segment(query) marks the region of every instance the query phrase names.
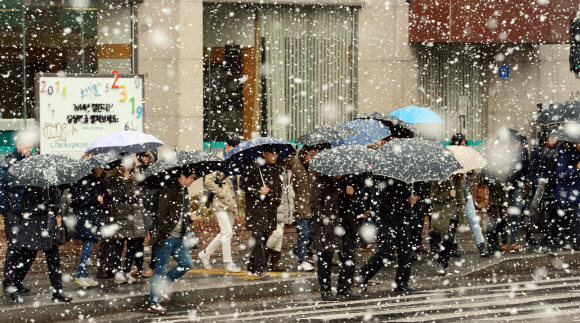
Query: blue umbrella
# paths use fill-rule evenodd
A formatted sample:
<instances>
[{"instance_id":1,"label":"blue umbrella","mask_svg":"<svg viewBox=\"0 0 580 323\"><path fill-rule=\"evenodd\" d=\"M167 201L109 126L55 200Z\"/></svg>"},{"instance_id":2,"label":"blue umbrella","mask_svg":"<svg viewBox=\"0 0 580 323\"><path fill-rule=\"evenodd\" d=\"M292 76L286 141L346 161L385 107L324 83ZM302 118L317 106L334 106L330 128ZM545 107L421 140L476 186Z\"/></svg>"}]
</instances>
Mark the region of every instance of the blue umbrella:
<instances>
[{"instance_id":1,"label":"blue umbrella","mask_svg":"<svg viewBox=\"0 0 580 323\"><path fill-rule=\"evenodd\" d=\"M97 154L108 153L112 151L118 153L124 153L131 154L144 152L153 150L165 144L155 137L151 135L139 132L127 131L120 131L108 135L92 142L86 152L89 154Z\"/></svg>"},{"instance_id":2,"label":"blue umbrella","mask_svg":"<svg viewBox=\"0 0 580 323\"><path fill-rule=\"evenodd\" d=\"M241 173L246 164L253 161L262 154L262 150L263 146L276 145L280 151L278 161L282 161L293 153L295 149L288 141L274 137L261 137L242 142L224 156L225 161L224 166L224 172L229 175L237 174Z\"/></svg>"},{"instance_id":3,"label":"blue umbrella","mask_svg":"<svg viewBox=\"0 0 580 323\"><path fill-rule=\"evenodd\" d=\"M347 122L340 125L340 127L349 128L358 132L359 133L349 137L347 139L331 142L332 146L351 145L367 145L372 144L382 139L391 135L390 130L380 121L373 119L359 119L353 121Z\"/></svg>"},{"instance_id":4,"label":"blue umbrella","mask_svg":"<svg viewBox=\"0 0 580 323\"><path fill-rule=\"evenodd\" d=\"M415 106L409 106L404 108L398 109L390 113L389 115L397 117L402 120L406 122L411 124L438 123L445 123L436 113L428 109Z\"/></svg>"}]
</instances>

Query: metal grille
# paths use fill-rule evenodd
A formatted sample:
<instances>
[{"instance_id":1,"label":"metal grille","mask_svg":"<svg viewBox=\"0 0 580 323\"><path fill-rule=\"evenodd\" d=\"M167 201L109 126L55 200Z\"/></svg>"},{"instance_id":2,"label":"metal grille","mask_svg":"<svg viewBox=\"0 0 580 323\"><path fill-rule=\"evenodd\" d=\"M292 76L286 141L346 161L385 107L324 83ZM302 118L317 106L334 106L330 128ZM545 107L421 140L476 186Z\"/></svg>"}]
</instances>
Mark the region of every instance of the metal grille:
<instances>
[{"instance_id":1,"label":"metal grille","mask_svg":"<svg viewBox=\"0 0 580 323\"><path fill-rule=\"evenodd\" d=\"M309 131L321 126L339 124L353 119L353 63L351 51L353 47L353 8L336 8L280 6L264 8L261 14L261 31L264 41L265 64L262 69L262 75L266 77L266 88L262 89L267 101L268 127L270 135L290 140L294 140Z\"/></svg>"},{"instance_id":2,"label":"metal grille","mask_svg":"<svg viewBox=\"0 0 580 323\"><path fill-rule=\"evenodd\" d=\"M418 59L419 67L419 106L429 108L438 113L446 123L437 128L437 140L446 141L450 140L454 133L460 132L466 135L468 140L483 140L487 137L488 113L487 97L488 93L488 83L487 74L484 68L488 51L485 46L461 44L442 44L431 46L420 46ZM417 126L418 130L426 130L426 126Z\"/></svg>"}]
</instances>

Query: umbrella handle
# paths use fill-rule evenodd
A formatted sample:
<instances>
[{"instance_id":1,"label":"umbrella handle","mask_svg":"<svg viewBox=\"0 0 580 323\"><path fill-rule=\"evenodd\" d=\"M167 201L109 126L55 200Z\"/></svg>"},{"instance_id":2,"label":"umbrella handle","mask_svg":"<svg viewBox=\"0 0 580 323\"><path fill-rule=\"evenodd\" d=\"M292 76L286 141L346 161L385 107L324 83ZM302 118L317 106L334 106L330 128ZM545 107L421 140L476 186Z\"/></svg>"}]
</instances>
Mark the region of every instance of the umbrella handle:
<instances>
[{"instance_id":1,"label":"umbrella handle","mask_svg":"<svg viewBox=\"0 0 580 323\"><path fill-rule=\"evenodd\" d=\"M258 163L258 167L259 171L263 184L264 186L265 184L265 180L264 182L263 176L262 174L260 165Z\"/></svg>"}]
</instances>

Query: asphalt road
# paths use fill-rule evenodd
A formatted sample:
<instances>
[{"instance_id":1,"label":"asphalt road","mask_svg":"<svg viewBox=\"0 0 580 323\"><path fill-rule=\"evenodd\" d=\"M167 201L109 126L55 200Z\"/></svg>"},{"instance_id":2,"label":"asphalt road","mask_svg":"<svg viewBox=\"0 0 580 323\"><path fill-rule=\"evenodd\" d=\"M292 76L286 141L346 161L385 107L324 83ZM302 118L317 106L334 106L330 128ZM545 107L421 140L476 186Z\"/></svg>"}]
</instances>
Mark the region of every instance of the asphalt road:
<instances>
[{"instance_id":1,"label":"asphalt road","mask_svg":"<svg viewBox=\"0 0 580 323\"><path fill-rule=\"evenodd\" d=\"M362 299L353 301L321 302L318 293L307 293L298 296L251 300L235 303L224 302L211 304L202 304L201 308L175 307L168 306L169 311L164 315L156 315L145 309L108 316L93 318L93 322L131 323L160 322L425 322L454 322L458 321L495 322L573 322L580 321L580 279L563 272L557 273L553 272L539 280L517 281L518 277L509 277L499 281L490 280L485 283L467 280L446 282L445 278L429 287L407 294L378 290L371 291Z\"/></svg>"}]
</instances>

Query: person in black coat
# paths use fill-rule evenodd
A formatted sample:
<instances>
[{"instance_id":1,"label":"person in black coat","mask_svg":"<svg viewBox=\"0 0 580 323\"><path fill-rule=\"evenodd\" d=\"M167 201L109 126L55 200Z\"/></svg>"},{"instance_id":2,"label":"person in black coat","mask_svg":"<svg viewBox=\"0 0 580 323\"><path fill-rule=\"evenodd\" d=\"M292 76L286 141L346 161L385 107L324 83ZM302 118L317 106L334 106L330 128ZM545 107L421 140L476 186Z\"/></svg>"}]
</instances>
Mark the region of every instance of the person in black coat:
<instances>
[{"instance_id":1,"label":"person in black coat","mask_svg":"<svg viewBox=\"0 0 580 323\"><path fill-rule=\"evenodd\" d=\"M100 239L100 231L103 220L103 185L102 181L104 172L104 168L99 167L93 170L91 174L72 186L70 194L75 216L77 220L75 238L82 240L82 250L79 258L79 262L75 284L80 287L84 288L98 286L97 282L89 277L90 257L93 251L93 244Z\"/></svg>"},{"instance_id":2,"label":"person in black coat","mask_svg":"<svg viewBox=\"0 0 580 323\"><path fill-rule=\"evenodd\" d=\"M539 252L547 252L542 247L547 247L548 241L553 241L557 228L558 217L557 215L558 205L554 193L556 186L556 172L558 157L558 148L557 139L548 135L545 139L542 144L534 148L531 153L530 160L530 170L529 175L531 203L529 209L529 214L524 220L526 231L526 240L531 246L535 242L531 236L534 230L537 226L549 232L542 241L541 246L536 250Z\"/></svg>"},{"instance_id":3,"label":"person in black coat","mask_svg":"<svg viewBox=\"0 0 580 323\"><path fill-rule=\"evenodd\" d=\"M408 286L411 273L412 234L410 226L411 222L411 206L417 203L421 197L413 193L412 185L396 179L375 175L375 182L377 186L373 201L373 209L372 216L378 230L378 250L360 270L360 286L366 292L368 285L368 281L390 260L395 260L395 251L397 256L397 268L395 282L397 286L394 291L413 291L414 289Z\"/></svg>"},{"instance_id":4,"label":"person in black coat","mask_svg":"<svg viewBox=\"0 0 580 323\"><path fill-rule=\"evenodd\" d=\"M246 165L240 177L240 188L245 191L246 209L246 226L252 233L252 239L254 243L252 247L252 255L248 262L248 272L252 275L257 275L263 277L269 275L265 253L265 244L268 237L269 233L276 230L277 222L277 209L281 202L282 189L281 180L282 169L277 164L279 150L276 145L268 145L262 147L263 150L262 155L259 159Z\"/></svg>"},{"instance_id":5,"label":"person in black coat","mask_svg":"<svg viewBox=\"0 0 580 323\"><path fill-rule=\"evenodd\" d=\"M355 299L361 297L351 289L355 272L355 246L358 242L358 226L355 214L352 207L354 191L353 186L348 186L341 176L332 176L322 175L314 181L311 193L311 209L314 221L313 243L312 248L317 250L318 260L318 279L323 301L336 301L337 299L331 292L332 259L335 252L339 252L340 266L338 277L337 297Z\"/></svg>"},{"instance_id":6,"label":"person in black coat","mask_svg":"<svg viewBox=\"0 0 580 323\"><path fill-rule=\"evenodd\" d=\"M25 187L20 204L20 209L22 216L20 229L18 233L19 255L18 259L11 259L10 267L15 268L7 278L8 284L7 289L14 301L24 302L20 294L22 290L22 283L32 263L36 257L38 250L43 250L47 262L52 293L52 300L69 302L73 299L63 292L61 271L58 246L53 242L56 231L56 215L60 213L62 205L62 197L60 191L55 187L42 188L36 187ZM15 201L11 198L8 203L13 207ZM7 185L14 185L13 182Z\"/></svg>"}]
</instances>

